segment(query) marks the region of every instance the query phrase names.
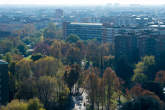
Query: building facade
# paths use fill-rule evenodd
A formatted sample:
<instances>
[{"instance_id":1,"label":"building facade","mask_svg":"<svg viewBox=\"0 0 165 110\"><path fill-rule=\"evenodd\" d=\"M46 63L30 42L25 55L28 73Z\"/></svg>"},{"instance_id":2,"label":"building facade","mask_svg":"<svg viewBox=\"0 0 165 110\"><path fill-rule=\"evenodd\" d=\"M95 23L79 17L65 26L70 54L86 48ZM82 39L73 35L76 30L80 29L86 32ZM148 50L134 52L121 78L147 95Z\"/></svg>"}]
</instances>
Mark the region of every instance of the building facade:
<instances>
[{"instance_id":1,"label":"building facade","mask_svg":"<svg viewBox=\"0 0 165 110\"><path fill-rule=\"evenodd\" d=\"M116 59L124 58L131 62L135 62L138 58L138 54L137 43L137 37L134 35L133 34L131 35L125 34L127 35L122 34L118 34L120 35L115 36L115 55Z\"/></svg>"},{"instance_id":2,"label":"building facade","mask_svg":"<svg viewBox=\"0 0 165 110\"><path fill-rule=\"evenodd\" d=\"M0 60L0 106L6 104L8 102L9 98L9 83L8 68L8 63L2 60Z\"/></svg>"},{"instance_id":3,"label":"building facade","mask_svg":"<svg viewBox=\"0 0 165 110\"><path fill-rule=\"evenodd\" d=\"M64 13L62 9L57 9L56 8L55 13L56 18L60 18L64 16Z\"/></svg>"},{"instance_id":4,"label":"building facade","mask_svg":"<svg viewBox=\"0 0 165 110\"><path fill-rule=\"evenodd\" d=\"M156 43L156 37L145 35L138 37L137 44L139 52L139 56L143 57L147 55L156 55L156 45L157 41Z\"/></svg>"},{"instance_id":5,"label":"building facade","mask_svg":"<svg viewBox=\"0 0 165 110\"><path fill-rule=\"evenodd\" d=\"M99 23L82 23L68 22L64 22L63 25L63 33L65 38L67 38L70 34L74 34L79 36L81 38L79 39L85 40L89 39L93 39L95 38L100 40L100 38L101 40L104 34L104 28L103 24Z\"/></svg>"}]
</instances>

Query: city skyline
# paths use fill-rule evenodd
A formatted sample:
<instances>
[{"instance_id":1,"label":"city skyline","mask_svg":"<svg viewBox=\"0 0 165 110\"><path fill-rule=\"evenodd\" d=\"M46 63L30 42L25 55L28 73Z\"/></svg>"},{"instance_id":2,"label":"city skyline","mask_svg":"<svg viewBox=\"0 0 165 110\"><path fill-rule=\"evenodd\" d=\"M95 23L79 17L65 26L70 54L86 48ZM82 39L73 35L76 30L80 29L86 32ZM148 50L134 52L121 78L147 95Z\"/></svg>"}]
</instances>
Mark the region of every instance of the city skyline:
<instances>
[{"instance_id":1,"label":"city skyline","mask_svg":"<svg viewBox=\"0 0 165 110\"><path fill-rule=\"evenodd\" d=\"M66 0L0 0L0 4L32 4L45 5L43 4L48 5L103 5L111 3L113 4L117 3L124 4L136 4L151 5L160 5L165 4L165 1L163 0L144 0L146 1L142 0L82 0L84 1L80 0L68 0L70 1Z\"/></svg>"}]
</instances>

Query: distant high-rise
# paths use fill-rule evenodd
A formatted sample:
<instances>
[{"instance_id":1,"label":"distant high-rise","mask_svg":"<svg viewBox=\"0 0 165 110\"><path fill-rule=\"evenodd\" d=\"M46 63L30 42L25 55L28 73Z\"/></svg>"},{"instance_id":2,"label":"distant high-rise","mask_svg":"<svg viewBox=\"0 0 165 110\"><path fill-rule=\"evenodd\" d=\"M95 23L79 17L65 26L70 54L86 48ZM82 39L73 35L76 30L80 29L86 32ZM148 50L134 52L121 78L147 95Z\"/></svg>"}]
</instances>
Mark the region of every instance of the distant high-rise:
<instances>
[{"instance_id":1,"label":"distant high-rise","mask_svg":"<svg viewBox=\"0 0 165 110\"><path fill-rule=\"evenodd\" d=\"M144 35L139 37L138 37L137 41L137 45L139 50L139 56L154 55L156 55L156 37Z\"/></svg>"},{"instance_id":2,"label":"distant high-rise","mask_svg":"<svg viewBox=\"0 0 165 110\"><path fill-rule=\"evenodd\" d=\"M132 35L125 34L127 35L121 34L122 35L118 34L120 35L115 36L115 55L116 59L125 58L129 61L131 62L135 62L136 61L138 57L137 44L137 40L136 36L132 34Z\"/></svg>"},{"instance_id":3,"label":"distant high-rise","mask_svg":"<svg viewBox=\"0 0 165 110\"><path fill-rule=\"evenodd\" d=\"M75 34L79 36L82 40L92 39L94 38L98 39L102 39L102 38L104 34L104 27L102 23L82 23L68 22L64 22L63 27L63 33L65 38L67 37L71 34Z\"/></svg>"},{"instance_id":4,"label":"distant high-rise","mask_svg":"<svg viewBox=\"0 0 165 110\"><path fill-rule=\"evenodd\" d=\"M8 102L9 98L9 83L8 68L8 63L2 60L0 60L0 106L6 104Z\"/></svg>"},{"instance_id":5,"label":"distant high-rise","mask_svg":"<svg viewBox=\"0 0 165 110\"><path fill-rule=\"evenodd\" d=\"M62 9L57 9L56 8L55 13L56 18L60 18L64 16L64 13Z\"/></svg>"}]
</instances>

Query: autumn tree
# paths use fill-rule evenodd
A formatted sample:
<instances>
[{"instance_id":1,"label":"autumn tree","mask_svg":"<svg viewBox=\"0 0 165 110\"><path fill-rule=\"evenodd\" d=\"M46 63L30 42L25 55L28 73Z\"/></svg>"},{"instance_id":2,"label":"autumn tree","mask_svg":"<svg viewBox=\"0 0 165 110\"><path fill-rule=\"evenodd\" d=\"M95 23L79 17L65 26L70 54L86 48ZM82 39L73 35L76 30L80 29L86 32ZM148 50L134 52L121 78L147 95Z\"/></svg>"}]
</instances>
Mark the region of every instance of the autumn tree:
<instances>
[{"instance_id":1,"label":"autumn tree","mask_svg":"<svg viewBox=\"0 0 165 110\"><path fill-rule=\"evenodd\" d=\"M98 42L94 41L89 41L87 42L87 46L86 50L87 48L86 52L87 50L87 55L86 56L87 60L92 62L93 64L93 66L98 67L102 66L101 65L101 61L102 63L101 59L102 55L101 56L102 53L100 47L99 48L100 44Z\"/></svg>"},{"instance_id":2,"label":"autumn tree","mask_svg":"<svg viewBox=\"0 0 165 110\"><path fill-rule=\"evenodd\" d=\"M41 76L37 82L38 96L41 101L41 103L42 101L47 109L48 110L56 109L57 105L62 106L64 104L68 97L69 91L68 87L63 83L62 82L59 78L59 80L54 77L48 76L42 76L42 78Z\"/></svg>"},{"instance_id":3,"label":"autumn tree","mask_svg":"<svg viewBox=\"0 0 165 110\"><path fill-rule=\"evenodd\" d=\"M111 68L107 68L104 73L103 76L104 83L105 87L105 91L107 92L105 92L107 103L106 104L107 110L110 110L110 107L112 104L111 100L112 102L112 97L114 93L118 91L120 85L119 80L119 79L115 73Z\"/></svg>"},{"instance_id":4,"label":"autumn tree","mask_svg":"<svg viewBox=\"0 0 165 110\"><path fill-rule=\"evenodd\" d=\"M56 36L56 25L54 23L50 23L44 31L43 34L44 32L44 37L47 38L55 38Z\"/></svg>"},{"instance_id":5,"label":"autumn tree","mask_svg":"<svg viewBox=\"0 0 165 110\"><path fill-rule=\"evenodd\" d=\"M29 79L27 79L21 82L19 86L17 88L17 92L15 94L15 98L19 99L23 99L27 100L32 98L37 97L38 93L37 85L36 80L37 79L31 78Z\"/></svg>"},{"instance_id":6,"label":"autumn tree","mask_svg":"<svg viewBox=\"0 0 165 110\"><path fill-rule=\"evenodd\" d=\"M13 100L5 106L0 107L1 110L45 110L42 104L41 104L39 99L37 98L33 98L35 99L31 99L27 101L21 100L16 100L18 99Z\"/></svg>"},{"instance_id":7,"label":"autumn tree","mask_svg":"<svg viewBox=\"0 0 165 110\"><path fill-rule=\"evenodd\" d=\"M42 107L44 107L43 104L41 104L40 100L37 98L33 98L35 99L30 99L28 102L27 110L46 110Z\"/></svg>"},{"instance_id":8,"label":"autumn tree","mask_svg":"<svg viewBox=\"0 0 165 110\"><path fill-rule=\"evenodd\" d=\"M49 104L53 101L55 100L56 96L55 92L56 94L57 85L57 81L55 77L45 76L41 76L43 77L40 77L37 83L38 93L39 91L38 96L42 103L43 102L45 106L45 107L49 107Z\"/></svg>"},{"instance_id":9,"label":"autumn tree","mask_svg":"<svg viewBox=\"0 0 165 110\"><path fill-rule=\"evenodd\" d=\"M16 100L11 101L9 104L5 105L7 106L3 106L2 105L1 110L27 110L27 105L28 107L27 103L26 103L22 101Z\"/></svg>"},{"instance_id":10,"label":"autumn tree","mask_svg":"<svg viewBox=\"0 0 165 110\"><path fill-rule=\"evenodd\" d=\"M132 81L137 83L142 84L147 81L147 76L145 74L141 73L135 73L132 78Z\"/></svg>"},{"instance_id":11,"label":"autumn tree","mask_svg":"<svg viewBox=\"0 0 165 110\"><path fill-rule=\"evenodd\" d=\"M161 102L153 97L149 96L141 96L136 98L134 99L136 100L132 100L122 105L122 107L118 110L164 110L164 108L160 107L164 105L161 105Z\"/></svg>"},{"instance_id":12,"label":"autumn tree","mask_svg":"<svg viewBox=\"0 0 165 110\"><path fill-rule=\"evenodd\" d=\"M80 64L82 59L82 57L80 49L76 47L70 47L67 53L65 54L67 54L66 59L67 57L67 63L71 65L74 64Z\"/></svg>"},{"instance_id":13,"label":"autumn tree","mask_svg":"<svg viewBox=\"0 0 165 110\"><path fill-rule=\"evenodd\" d=\"M77 83L79 79L80 73L81 72L80 69L79 65L72 65L70 70L66 71L65 70L64 79L65 83L67 84L70 90L71 95L72 93L72 89L75 83L76 84Z\"/></svg>"},{"instance_id":14,"label":"autumn tree","mask_svg":"<svg viewBox=\"0 0 165 110\"><path fill-rule=\"evenodd\" d=\"M33 70L35 74L35 76L44 76L42 75L55 76L62 68L63 70L63 65L61 61L57 59L53 58L55 57L50 57L48 56L46 57L40 58L39 60L35 61L33 66Z\"/></svg>"},{"instance_id":15,"label":"autumn tree","mask_svg":"<svg viewBox=\"0 0 165 110\"><path fill-rule=\"evenodd\" d=\"M64 44L65 46L65 43L61 41L55 40L54 40L51 46L51 52L50 52L52 56L54 56L56 58L60 58L64 57L62 53L62 48Z\"/></svg>"},{"instance_id":16,"label":"autumn tree","mask_svg":"<svg viewBox=\"0 0 165 110\"><path fill-rule=\"evenodd\" d=\"M165 71L161 71L157 72L155 79L155 83L156 82L160 83L165 84Z\"/></svg>"},{"instance_id":17,"label":"autumn tree","mask_svg":"<svg viewBox=\"0 0 165 110\"><path fill-rule=\"evenodd\" d=\"M41 42L37 44L36 45L34 49L34 53L41 53L43 55L49 55L50 53L50 45L48 45L48 44L44 42Z\"/></svg>"},{"instance_id":18,"label":"autumn tree","mask_svg":"<svg viewBox=\"0 0 165 110\"><path fill-rule=\"evenodd\" d=\"M16 63L16 72L15 76L18 81L22 81L28 78L31 78L33 74L31 67L32 63L33 63L32 60L27 59L24 59L20 60L20 61Z\"/></svg>"},{"instance_id":19,"label":"autumn tree","mask_svg":"<svg viewBox=\"0 0 165 110\"><path fill-rule=\"evenodd\" d=\"M87 82L86 89L87 89L91 104L91 110L94 110L95 104L95 103L97 99L96 100L97 94L96 95L97 91L96 91L98 86L97 83L98 79L96 78L98 78L96 74L92 72L92 73L89 74L87 78Z\"/></svg>"},{"instance_id":20,"label":"autumn tree","mask_svg":"<svg viewBox=\"0 0 165 110\"><path fill-rule=\"evenodd\" d=\"M21 31L21 36L26 37L24 36L29 36L35 33L36 29L34 25L35 24L25 24L22 30Z\"/></svg>"}]
</instances>

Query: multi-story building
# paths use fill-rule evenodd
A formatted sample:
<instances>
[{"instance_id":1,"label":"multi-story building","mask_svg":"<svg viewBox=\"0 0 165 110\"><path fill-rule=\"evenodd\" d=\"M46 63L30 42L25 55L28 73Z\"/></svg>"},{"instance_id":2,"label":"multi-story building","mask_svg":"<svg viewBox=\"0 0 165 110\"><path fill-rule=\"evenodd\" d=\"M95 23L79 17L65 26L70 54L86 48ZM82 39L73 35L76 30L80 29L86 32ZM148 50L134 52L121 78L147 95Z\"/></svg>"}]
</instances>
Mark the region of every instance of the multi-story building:
<instances>
[{"instance_id":1,"label":"multi-story building","mask_svg":"<svg viewBox=\"0 0 165 110\"><path fill-rule=\"evenodd\" d=\"M161 53L165 52L165 36L158 36L156 40L156 55L158 55L158 57Z\"/></svg>"},{"instance_id":2,"label":"multi-story building","mask_svg":"<svg viewBox=\"0 0 165 110\"><path fill-rule=\"evenodd\" d=\"M137 45L139 52L139 56L144 57L142 56L151 55L156 55L156 42L157 44L156 39L157 36L153 36L143 35L144 36L139 36L137 41Z\"/></svg>"},{"instance_id":3,"label":"multi-story building","mask_svg":"<svg viewBox=\"0 0 165 110\"><path fill-rule=\"evenodd\" d=\"M133 34L128 35L130 34L120 34L116 36L115 37L115 53L116 59L121 58L125 58L129 61L132 62L136 61L138 57L137 44L137 39L135 35Z\"/></svg>"},{"instance_id":4,"label":"multi-story building","mask_svg":"<svg viewBox=\"0 0 165 110\"><path fill-rule=\"evenodd\" d=\"M68 22L64 22L63 25L63 33L65 38L69 36L71 34L75 34L79 36L80 38L80 39L84 40L96 38L97 39L102 39L102 38L104 34L104 27L102 23L84 23Z\"/></svg>"},{"instance_id":5,"label":"multi-story building","mask_svg":"<svg viewBox=\"0 0 165 110\"><path fill-rule=\"evenodd\" d=\"M64 13L62 9L57 9L56 8L55 13L56 18L60 18L64 16Z\"/></svg>"},{"instance_id":6,"label":"multi-story building","mask_svg":"<svg viewBox=\"0 0 165 110\"><path fill-rule=\"evenodd\" d=\"M9 83L8 68L8 63L2 60L0 60L0 106L6 104L8 102L9 98Z\"/></svg>"},{"instance_id":7,"label":"multi-story building","mask_svg":"<svg viewBox=\"0 0 165 110\"><path fill-rule=\"evenodd\" d=\"M104 33L103 40L106 41L111 42L111 44L114 40L114 36L115 32L113 28L105 28Z\"/></svg>"}]
</instances>

